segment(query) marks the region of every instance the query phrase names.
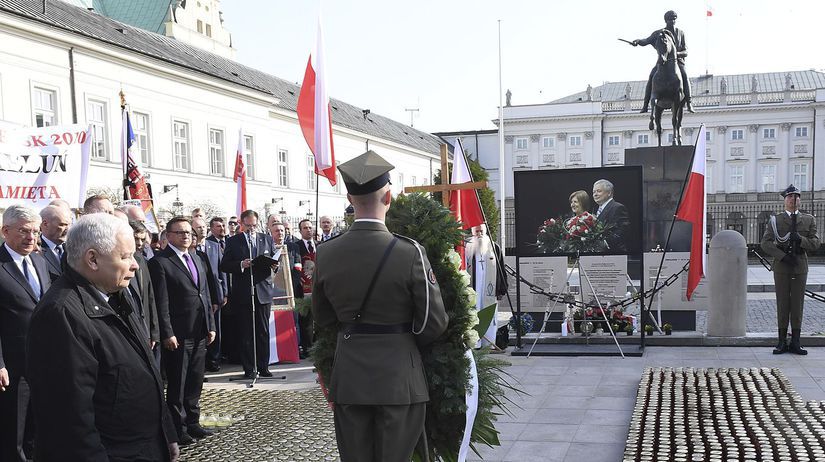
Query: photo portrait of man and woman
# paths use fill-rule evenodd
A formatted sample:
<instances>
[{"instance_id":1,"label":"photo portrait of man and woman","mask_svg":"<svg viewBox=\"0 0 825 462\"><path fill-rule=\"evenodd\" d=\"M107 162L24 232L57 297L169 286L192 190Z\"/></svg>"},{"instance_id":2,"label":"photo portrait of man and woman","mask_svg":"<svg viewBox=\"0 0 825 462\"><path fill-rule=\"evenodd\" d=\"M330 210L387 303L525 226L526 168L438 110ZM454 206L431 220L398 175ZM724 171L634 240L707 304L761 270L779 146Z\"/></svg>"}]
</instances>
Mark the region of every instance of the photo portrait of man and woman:
<instances>
[{"instance_id":1,"label":"photo portrait of man and woman","mask_svg":"<svg viewBox=\"0 0 825 462\"><path fill-rule=\"evenodd\" d=\"M593 168L585 172L574 169L564 171L524 172L516 182L519 187L516 195L517 211L516 216L519 245L528 255L543 254L623 254L634 253L639 250L639 225L641 194L641 179L635 180L640 172L635 168L623 175L617 175L616 168L610 168L610 178L594 175ZM544 200L535 200L540 195L544 196ZM631 215L637 222L632 222Z\"/></svg>"}]
</instances>

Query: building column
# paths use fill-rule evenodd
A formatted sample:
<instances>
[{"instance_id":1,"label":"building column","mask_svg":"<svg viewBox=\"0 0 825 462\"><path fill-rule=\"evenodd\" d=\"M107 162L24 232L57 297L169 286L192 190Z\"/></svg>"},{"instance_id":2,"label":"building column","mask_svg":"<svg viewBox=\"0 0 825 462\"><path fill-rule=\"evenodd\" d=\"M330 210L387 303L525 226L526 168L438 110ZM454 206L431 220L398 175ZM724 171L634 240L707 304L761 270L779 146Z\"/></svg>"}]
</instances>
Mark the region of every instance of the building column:
<instances>
[{"instance_id":1,"label":"building column","mask_svg":"<svg viewBox=\"0 0 825 462\"><path fill-rule=\"evenodd\" d=\"M813 191L820 191L825 189L825 111L821 111L814 107L814 117L812 129L812 153L813 157L812 166L813 169L812 180Z\"/></svg>"},{"instance_id":2,"label":"building column","mask_svg":"<svg viewBox=\"0 0 825 462\"><path fill-rule=\"evenodd\" d=\"M721 156L719 164L718 175L719 180L718 183L722 188L717 187L717 190L721 190L727 193L730 189L730 181L727 169L728 163L728 142L726 133L728 128L727 126L717 126L717 136L722 139L719 143Z\"/></svg>"},{"instance_id":3,"label":"building column","mask_svg":"<svg viewBox=\"0 0 825 462\"><path fill-rule=\"evenodd\" d=\"M751 163L750 168L752 179L749 183L753 186L751 188L746 185L745 192L758 192L761 179L759 177L758 158L759 138L758 136L759 124L752 124L748 126L749 132L748 146L745 147L746 159Z\"/></svg>"},{"instance_id":4,"label":"building column","mask_svg":"<svg viewBox=\"0 0 825 462\"><path fill-rule=\"evenodd\" d=\"M779 140L777 144L777 154L780 160L777 169L777 187L782 190L790 183L791 173L789 158L790 158L791 142L790 135L791 123L780 123L780 133Z\"/></svg>"}]
</instances>

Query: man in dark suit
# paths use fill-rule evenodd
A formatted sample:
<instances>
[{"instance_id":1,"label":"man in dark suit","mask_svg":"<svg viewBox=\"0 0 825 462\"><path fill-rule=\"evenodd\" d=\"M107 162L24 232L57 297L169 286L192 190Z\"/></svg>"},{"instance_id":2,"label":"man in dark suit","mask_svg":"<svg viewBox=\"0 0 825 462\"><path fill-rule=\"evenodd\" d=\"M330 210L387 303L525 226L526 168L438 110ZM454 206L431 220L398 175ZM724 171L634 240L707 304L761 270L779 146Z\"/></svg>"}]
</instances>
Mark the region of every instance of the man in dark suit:
<instances>
[{"instance_id":1,"label":"man in dark suit","mask_svg":"<svg viewBox=\"0 0 825 462\"><path fill-rule=\"evenodd\" d=\"M34 459L44 462L81 461L176 461L178 456L177 436L163 398L163 387L160 373L153 361L142 322L132 304L133 298L125 291L138 268L132 256L135 252L134 232L125 222L106 214L93 214L79 219L69 233L65 271L39 303L32 317L28 345L28 367L37 432Z\"/></svg>"},{"instance_id":2,"label":"man in dark suit","mask_svg":"<svg viewBox=\"0 0 825 462\"><path fill-rule=\"evenodd\" d=\"M160 334L163 344L163 358L168 382L167 393L167 402L181 445L192 444L193 438L202 438L213 433L199 425L199 401L204 377L206 348L215 338L213 311L217 304L217 293L209 293L208 271L201 258L189 251L192 241L192 228L188 218L176 217L168 222L166 228L169 244L165 250L156 253L149 264L160 322Z\"/></svg>"},{"instance_id":3,"label":"man in dark suit","mask_svg":"<svg viewBox=\"0 0 825 462\"><path fill-rule=\"evenodd\" d=\"M275 256L275 247L271 237L264 233L257 233L258 219L257 211L247 210L240 215L242 230L228 239L223 258L220 265L221 271L231 274L233 283L230 302L233 310L238 310L239 331L241 336L241 359L246 379L254 379L256 371L263 377L272 377L272 373L268 370L270 337L269 323L272 299L276 294L270 272L264 277L252 277L253 269L252 260L261 255ZM254 297L254 318L253 315L253 295ZM254 295L252 286L254 280Z\"/></svg>"},{"instance_id":4,"label":"man in dark suit","mask_svg":"<svg viewBox=\"0 0 825 462\"><path fill-rule=\"evenodd\" d=\"M40 213L41 220L40 229L41 235L40 244L41 252L48 263L52 281L62 274L61 261L62 256L65 250L64 246L69 228L71 224L71 218L70 211L63 207L54 205L50 205L43 208Z\"/></svg>"},{"instance_id":5,"label":"man in dark suit","mask_svg":"<svg viewBox=\"0 0 825 462\"><path fill-rule=\"evenodd\" d=\"M223 250L219 242L207 239L206 235L208 229L205 219L201 218L194 218L192 221L193 230L197 236L196 249L198 254L204 258L210 271L211 276L209 280L214 282L215 286L215 290L218 296L218 310L213 313L215 320L215 328L216 336L214 341L207 347L206 370L217 373L220 369L220 346L221 336L220 309L226 305L228 295L226 281L227 275L219 270L219 264L223 254Z\"/></svg>"},{"instance_id":6,"label":"man in dark suit","mask_svg":"<svg viewBox=\"0 0 825 462\"><path fill-rule=\"evenodd\" d=\"M148 337L149 347L159 368L160 352L158 345L160 340L158 317L153 287L148 262L141 251L148 240L148 231L142 222L130 220L129 224L132 229L136 248L134 256L139 268L129 283L129 293L134 299L133 304L145 326Z\"/></svg>"},{"instance_id":7,"label":"man in dark suit","mask_svg":"<svg viewBox=\"0 0 825 462\"><path fill-rule=\"evenodd\" d=\"M313 273L315 264L316 250L317 243L313 237L313 230L312 221L305 219L299 222L300 239L295 241L299 251L301 266L302 267L300 280L304 296L308 296L312 293L313 279ZM311 312L304 315L299 315L300 349L300 353L302 358L307 356L312 345L313 337L313 318Z\"/></svg>"},{"instance_id":8,"label":"man in dark suit","mask_svg":"<svg viewBox=\"0 0 825 462\"><path fill-rule=\"evenodd\" d=\"M319 220L319 225L321 232L319 238L319 242L325 242L330 239L334 238L339 233L333 232L333 222L331 217L327 216L321 216Z\"/></svg>"},{"instance_id":9,"label":"man in dark suit","mask_svg":"<svg viewBox=\"0 0 825 462\"><path fill-rule=\"evenodd\" d=\"M394 168L374 152L368 152L339 166L350 200L355 207L356 218L348 232L319 246L312 295L312 309L319 327L340 326L329 388L331 401L335 403L334 416L337 441L342 462L359 461L408 461L423 431L429 393L419 348L437 339L446 329L448 321L438 284L425 252L414 240L391 234L383 222L391 202L388 171Z\"/></svg>"},{"instance_id":10,"label":"man in dark suit","mask_svg":"<svg viewBox=\"0 0 825 462\"><path fill-rule=\"evenodd\" d=\"M820 245L815 218L812 215L799 211L801 191L792 184L783 193L785 211L771 217L761 241L761 248L774 258L772 267L775 283L779 339L778 344L772 353L779 354L789 351L799 355L807 355L807 351L802 348L800 340L804 298L808 269L807 251L819 250ZM789 319L792 333L790 345L787 344L788 323Z\"/></svg>"},{"instance_id":11,"label":"man in dark suit","mask_svg":"<svg viewBox=\"0 0 825 462\"><path fill-rule=\"evenodd\" d=\"M12 205L3 214L2 232L5 242L0 248L0 314L0 461L7 462L26 461L23 446L30 400L30 391L26 366L26 343L31 317L36 304L49 288L51 280L47 261L36 251L38 231L41 219L33 210L22 206Z\"/></svg>"},{"instance_id":12,"label":"man in dark suit","mask_svg":"<svg viewBox=\"0 0 825 462\"><path fill-rule=\"evenodd\" d=\"M221 271L221 281L227 301L225 305L221 307L215 315L217 336L215 342L207 348L207 371L218 372L222 358L239 358L239 347L234 312L231 308L229 296L231 292L232 279L230 274ZM209 223L210 234L206 239L211 242L217 243L220 249L219 266L224 254L227 237L227 228L222 217L213 217Z\"/></svg>"},{"instance_id":13,"label":"man in dark suit","mask_svg":"<svg viewBox=\"0 0 825 462\"><path fill-rule=\"evenodd\" d=\"M593 198L598 207L593 211L598 221L604 223L609 228L606 232L606 243L609 251L614 252L625 252L627 249L625 242L625 237L630 225L629 215L626 207L621 203L613 199L614 189L613 183L605 179L600 179L595 182L593 186Z\"/></svg>"},{"instance_id":14,"label":"man in dark suit","mask_svg":"<svg viewBox=\"0 0 825 462\"><path fill-rule=\"evenodd\" d=\"M301 259L298 244L294 242L291 243L286 241L286 229L284 224L274 215L269 217L267 227L275 245L278 246L285 245L288 253L288 261L291 272L291 276L293 291L294 298L303 298L304 295L301 284Z\"/></svg>"}]
</instances>

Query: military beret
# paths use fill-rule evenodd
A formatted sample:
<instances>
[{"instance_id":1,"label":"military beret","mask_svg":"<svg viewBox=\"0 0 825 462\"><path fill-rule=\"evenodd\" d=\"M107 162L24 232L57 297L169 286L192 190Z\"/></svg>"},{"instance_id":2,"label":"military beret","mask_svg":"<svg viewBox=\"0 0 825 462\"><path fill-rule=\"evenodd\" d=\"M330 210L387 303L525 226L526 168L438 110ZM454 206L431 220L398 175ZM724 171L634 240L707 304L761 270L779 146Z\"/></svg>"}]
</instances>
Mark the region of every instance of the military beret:
<instances>
[{"instance_id":1,"label":"military beret","mask_svg":"<svg viewBox=\"0 0 825 462\"><path fill-rule=\"evenodd\" d=\"M395 167L373 151L370 150L338 166L341 175L349 194L356 195L364 195L378 190L390 182L390 178L389 171Z\"/></svg>"},{"instance_id":2,"label":"military beret","mask_svg":"<svg viewBox=\"0 0 825 462\"><path fill-rule=\"evenodd\" d=\"M782 193L781 191L781 196L784 198L791 194L801 195L801 191L796 187L792 184L790 184Z\"/></svg>"}]
</instances>

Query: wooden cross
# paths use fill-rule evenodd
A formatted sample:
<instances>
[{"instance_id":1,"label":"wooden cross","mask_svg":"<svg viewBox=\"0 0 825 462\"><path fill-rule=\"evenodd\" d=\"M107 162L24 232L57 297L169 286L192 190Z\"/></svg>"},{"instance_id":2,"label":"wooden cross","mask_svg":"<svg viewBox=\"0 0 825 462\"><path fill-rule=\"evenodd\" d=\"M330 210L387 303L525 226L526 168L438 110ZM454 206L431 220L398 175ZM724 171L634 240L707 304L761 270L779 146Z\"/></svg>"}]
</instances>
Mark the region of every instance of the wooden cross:
<instances>
[{"instance_id":1,"label":"wooden cross","mask_svg":"<svg viewBox=\"0 0 825 462\"><path fill-rule=\"evenodd\" d=\"M445 194L449 191L460 190L475 190L487 187L487 180L456 184L450 184L450 178L448 164L448 149L446 144L442 144L440 153L441 157L441 184L424 186L414 186L404 188L404 193L421 192L442 192L442 202L444 206L449 208L450 204L449 194ZM463 153L455 153L455 155L463 155Z\"/></svg>"}]
</instances>

